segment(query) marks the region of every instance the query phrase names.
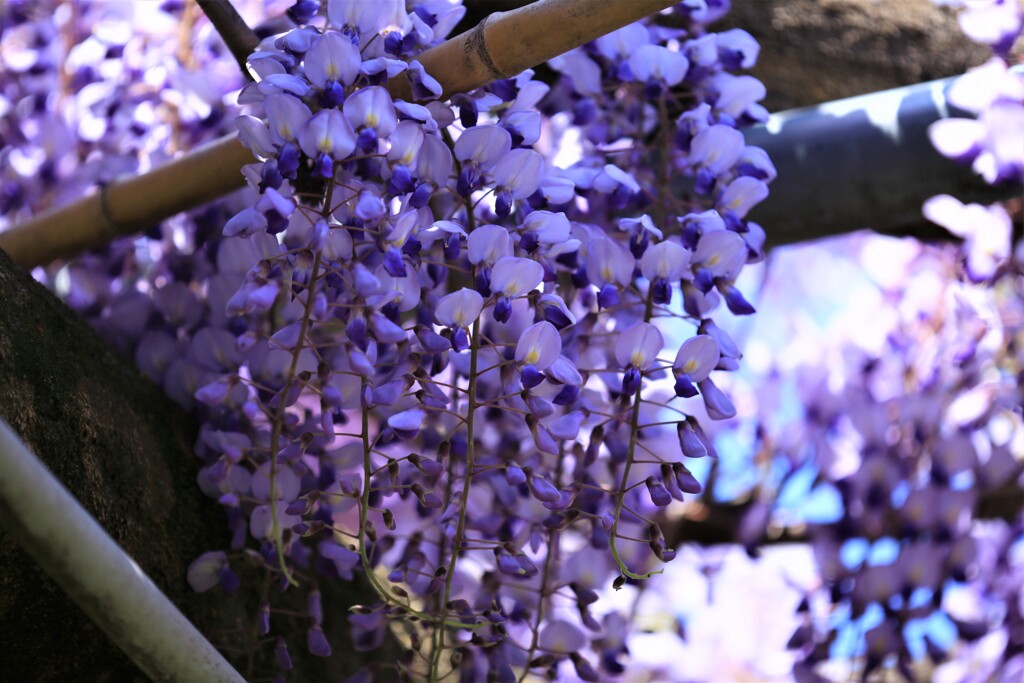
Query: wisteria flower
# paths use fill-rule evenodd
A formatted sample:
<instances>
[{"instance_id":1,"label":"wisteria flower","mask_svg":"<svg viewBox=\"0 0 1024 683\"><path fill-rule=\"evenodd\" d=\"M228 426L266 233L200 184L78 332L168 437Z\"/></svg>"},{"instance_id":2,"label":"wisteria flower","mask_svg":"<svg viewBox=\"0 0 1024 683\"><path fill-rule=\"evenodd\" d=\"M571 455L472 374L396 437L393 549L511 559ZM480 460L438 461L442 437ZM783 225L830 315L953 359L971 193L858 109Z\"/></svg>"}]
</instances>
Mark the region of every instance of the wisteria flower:
<instances>
[{"instance_id":1,"label":"wisteria flower","mask_svg":"<svg viewBox=\"0 0 1024 683\"><path fill-rule=\"evenodd\" d=\"M998 205L986 207L978 204L965 205L949 195L939 195L928 200L923 207L924 216L964 240L967 273L974 282L983 282L991 279L999 267L1006 263L1010 255L1012 230L1012 220L1004 208Z\"/></svg>"}]
</instances>

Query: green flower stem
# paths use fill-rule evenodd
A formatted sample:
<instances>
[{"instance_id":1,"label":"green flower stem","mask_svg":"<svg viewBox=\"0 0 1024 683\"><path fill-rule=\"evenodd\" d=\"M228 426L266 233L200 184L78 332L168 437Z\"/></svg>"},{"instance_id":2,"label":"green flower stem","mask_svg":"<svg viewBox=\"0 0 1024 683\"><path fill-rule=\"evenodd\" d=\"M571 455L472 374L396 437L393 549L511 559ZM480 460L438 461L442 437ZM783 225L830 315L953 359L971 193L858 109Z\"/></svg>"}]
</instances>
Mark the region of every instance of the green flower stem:
<instances>
[{"instance_id":1,"label":"green flower stem","mask_svg":"<svg viewBox=\"0 0 1024 683\"><path fill-rule=\"evenodd\" d=\"M441 615L437 628L430 675L430 682L435 683L439 680L441 655L443 651L445 637L444 624L446 623L456 563L463 544L470 487L475 466L474 455L474 418L477 405L477 365L480 342L480 322L478 318L473 324L470 351L469 385L467 395L467 416L465 421L467 432L467 458L462 493L462 499L455 537L452 542L451 559L447 571Z\"/></svg>"},{"instance_id":2,"label":"green flower stem","mask_svg":"<svg viewBox=\"0 0 1024 683\"><path fill-rule=\"evenodd\" d=\"M637 580L645 579L657 574L663 573L663 569L639 574L631 571L621 557L616 545L619 523L624 504L625 495L629 487L628 483L630 471L634 461L640 424L641 396L643 384L642 379L634 396L632 412L630 422L630 439L622 477L617 495L616 506L610 533L609 546L620 572L626 577ZM646 299L644 322L649 322L653 308L653 288L649 287Z\"/></svg>"},{"instance_id":3,"label":"green flower stem","mask_svg":"<svg viewBox=\"0 0 1024 683\"><path fill-rule=\"evenodd\" d=\"M298 584L288 567L284 552L282 535L277 510L276 500L277 488L276 479L278 460L279 443L286 413L285 401L281 400L272 423L269 483L269 490L272 525L272 535L280 570L289 584L294 586ZM306 289L306 299L300 326L297 347L291 351L291 360L282 391L286 392L295 377L299 359L311 322L317 283L319 279L322 256L321 251L317 250L314 255L311 277ZM321 214L325 220L329 219L331 203L335 185L332 178L326 189Z\"/></svg>"}]
</instances>

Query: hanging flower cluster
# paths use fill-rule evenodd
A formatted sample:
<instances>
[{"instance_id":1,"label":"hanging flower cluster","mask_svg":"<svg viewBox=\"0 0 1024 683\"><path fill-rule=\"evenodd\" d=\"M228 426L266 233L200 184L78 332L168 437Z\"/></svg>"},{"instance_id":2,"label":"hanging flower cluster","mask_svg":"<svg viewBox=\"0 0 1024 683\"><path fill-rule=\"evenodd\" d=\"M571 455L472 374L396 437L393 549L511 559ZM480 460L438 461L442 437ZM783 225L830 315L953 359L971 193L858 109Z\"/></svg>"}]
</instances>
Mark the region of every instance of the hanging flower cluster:
<instances>
[{"instance_id":1,"label":"hanging flower cluster","mask_svg":"<svg viewBox=\"0 0 1024 683\"><path fill-rule=\"evenodd\" d=\"M325 657L344 645L328 641L323 623L340 617L321 603L325 585L363 575L380 599L348 615L356 650L374 649L400 630L409 653L392 666L437 680L456 668L460 680L514 680L529 670L588 680L623 672L623 635L596 602L601 586L646 578L674 556L654 519L660 509L701 489L684 460L716 454L694 412L724 420L737 412L716 380L739 366L740 350L711 317L724 307L737 316L754 312L735 283L744 265L762 259L763 231L746 213L766 196L775 171L763 150L747 146L736 128L766 118L759 81L733 72L754 65L758 44L744 31L709 32L703 27L725 14L726 1L685 2L649 23L631 25L552 61L554 84L540 82L531 71L443 101L440 86L415 57L445 39L465 11L450 0L303 2L288 9L296 28L264 38L247 63L254 80L238 94L249 113L230 121L257 160L244 170L249 187L226 216L223 203L164 227L159 240L118 243L117 252L90 256L69 268L72 302L104 328L171 397L201 418L199 486L222 505L232 536L230 549L213 549L194 562L188 576L195 590L237 589L248 563L266 572L257 627L282 679L292 667L285 636L299 625L310 653ZM294 585L308 597L308 609L298 617L274 609L283 591ZM679 438L670 453L653 450L654 437L669 429Z\"/></svg>"},{"instance_id":2,"label":"hanging flower cluster","mask_svg":"<svg viewBox=\"0 0 1024 683\"><path fill-rule=\"evenodd\" d=\"M870 678L880 670L899 672L908 680L971 680L968 669L983 678L1004 670L1011 681L1023 667L1020 606L1023 569L1020 553L1024 536L1019 500L1009 492L1019 490L1024 446L1019 342L1024 331L1024 262L1019 251L992 285L978 286L963 278L955 247L900 244L886 237L847 237L834 255L819 250L826 269L840 266L860 247L878 249L860 256L866 264L882 250L897 252L905 274L885 273L883 292L872 298L869 286L856 290L871 301L861 314L878 325L861 341L808 339L799 344L806 358L772 369L785 381L758 385L759 399L765 403L757 427L762 449L773 451L772 467L762 469L755 503L743 525L746 543L757 546L792 515L814 516L806 528L821 578L806 584L798 615L802 621L790 641L798 680L825 681L837 675L837 658L850 657L844 676ZM784 407L794 394L802 405L796 416ZM801 296L795 287L781 296Z\"/></svg>"},{"instance_id":3,"label":"hanging flower cluster","mask_svg":"<svg viewBox=\"0 0 1024 683\"><path fill-rule=\"evenodd\" d=\"M757 433L782 459L761 484L763 501L805 475L817 494L835 496L835 519L809 529L822 585L809 589L797 612L803 621L788 646L798 656L793 675L802 681L826 681L839 647L856 657L848 675L866 680L881 670L899 672L907 681L1016 680L1024 669L1024 613L1022 609L1024 520L1010 492L1020 490L1024 444L1021 342L1024 326L1024 242L1014 245L1011 213L1005 205L966 205L945 194L925 202L924 216L965 239L960 247L901 246L904 274L881 273L892 302L879 301L870 313L878 340L869 350L848 343L810 363L787 368L803 407L797 423L783 424L770 400ZM973 166L988 182L1018 186L1024 178L1024 78L1007 67L1007 52L1022 30L1023 9L1018 3L983 0L967 3L959 18L969 36L993 46L995 58L957 80L948 92L952 104L978 115L977 119L948 118L934 123L929 133L942 154ZM762 501L747 517L748 541L764 538L772 505Z\"/></svg>"},{"instance_id":4,"label":"hanging flower cluster","mask_svg":"<svg viewBox=\"0 0 1024 683\"><path fill-rule=\"evenodd\" d=\"M936 149L943 155L960 163L969 164L988 184L1021 184L1024 179L1024 75L1010 70L1010 49L1024 30L1024 8L1019 3L996 0L983 0L967 4L953 3L964 7L958 16L961 26L968 37L991 48L994 56L986 63L971 70L952 85L948 94L950 103L977 118L948 118L937 121L929 127L929 136ZM965 205L950 195L939 195L928 200L923 208L924 216L963 240L967 276L976 283L990 282L1009 259L1013 232L1012 218L1004 207L996 204L987 207L976 204Z\"/></svg>"}]
</instances>

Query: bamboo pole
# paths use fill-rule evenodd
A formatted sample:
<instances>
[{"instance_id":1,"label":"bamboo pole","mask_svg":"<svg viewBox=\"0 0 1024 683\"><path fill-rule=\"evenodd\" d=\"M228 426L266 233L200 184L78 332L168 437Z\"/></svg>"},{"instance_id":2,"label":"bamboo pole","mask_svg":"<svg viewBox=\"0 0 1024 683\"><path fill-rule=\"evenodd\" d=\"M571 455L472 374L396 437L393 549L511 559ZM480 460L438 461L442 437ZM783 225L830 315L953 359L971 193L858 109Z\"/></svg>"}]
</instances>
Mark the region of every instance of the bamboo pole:
<instances>
[{"instance_id":1,"label":"bamboo pole","mask_svg":"<svg viewBox=\"0 0 1024 683\"><path fill-rule=\"evenodd\" d=\"M484 19L474 28L422 54L419 58L425 69L442 84L445 97L472 89L498 79L510 77L608 33L675 4L670 0L632 0L615 2L608 0L539 0L528 5L506 12L495 13ZM407 85L403 82L397 96L407 95Z\"/></svg>"},{"instance_id":2,"label":"bamboo pole","mask_svg":"<svg viewBox=\"0 0 1024 683\"><path fill-rule=\"evenodd\" d=\"M211 201L242 187L245 183L239 169L253 160L252 153L241 145L235 133L213 142L144 174L117 181L76 202L44 212L24 223L0 234L0 248L6 251L15 263L26 268L47 264L55 259L72 257L87 249L99 246L119 236L136 233L178 213Z\"/></svg>"},{"instance_id":3,"label":"bamboo pole","mask_svg":"<svg viewBox=\"0 0 1024 683\"><path fill-rule=\"evenodd\" d=\"M118 236L135 233L178 213L198 206L245 186L240 167L253 161L252 153L242 146L236 135L227 136L145 174L117 181L93 195L63 207L49 210L0 234L0 245L20 267L30 268L75 255L88 248L99 246ZM493 14L475 28L422 53L418 58L428 73L440 82L445 97L518 73L673 4L673 0L541 0L513 11ZM410 86L404 78L388 84L393 96L409 98Z\"/></svg>"}]
</instances>

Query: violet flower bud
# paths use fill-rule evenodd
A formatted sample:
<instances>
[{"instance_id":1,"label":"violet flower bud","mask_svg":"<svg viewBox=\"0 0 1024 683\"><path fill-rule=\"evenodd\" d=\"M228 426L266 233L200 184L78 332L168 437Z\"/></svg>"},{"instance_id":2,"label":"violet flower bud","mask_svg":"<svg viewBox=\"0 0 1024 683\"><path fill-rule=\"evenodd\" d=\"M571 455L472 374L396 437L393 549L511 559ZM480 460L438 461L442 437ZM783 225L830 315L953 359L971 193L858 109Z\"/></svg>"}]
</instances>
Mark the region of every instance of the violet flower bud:
<instances>
[{"instance_id":1,"label":"violet flower bud","mask_svg":"<svg viewBox=\"0 0 1024 683\"><path fill-rule=\"evenodd\" d=\"M543 502L557 502L560 498L560 493L556 487L543 477L534 473L531 468L525 468L527 479L527 484L533 496Z\"/></svg>"},{"instance_id":2,"label":"violet flower bud","mask_svg":"<svg viewBox=\"0 0 1024 683\"><path fill-rule=\"evenodd\" d=\"M329 643L319 624L314 624L307 630L307 648L312 655L319 657L327 657L331 656L332 651Z\"/></svg>"},{"instance_id":3,"label":"violet flower bud","mask_svg":"<svg viewBox=\"0 0 1024 683\"><path fill-rule=\"evenodd\" d=\"M275 642L275 646L274 650L277 666L282 671L290 671L293 666L288 650L287 645L283 638L278 637Z\"/></svg>"},{"instance_id":4,"label":"violet flower bud","mask_svg":"<svg viewBox=\"0 0 1024 683\"><path fill-rule=\"evenodd\" d=\"M654 505L661 507L666 506L672 501L672 497L660 479L655 476L648 476L645 482L648 492Z\"/></svg>"},{"instance_id":5,"label":"violet flower bud","mask_svg":"<svg viewBox=\"0 0 1024 683\"><path fill-rule=\"evenodd\" d=\"M517 486L527 482L527 477L522 468L512 462L505 465L505 478L508 483L513 486Z\"/></svg>"},{"instance_id":6,"label":"violet flower bud","mask_svg":"<svg viewBox=\"0 0 1024 683\"><path fill-rule=\"evenodd\" d=\"M684 456L696 458L707 456L709 452L705 445L704 440L699 437L692 425L692 418L688 418L677 423L677 431L680 443L681 450Z\"/></svg>"}]
</instances>

